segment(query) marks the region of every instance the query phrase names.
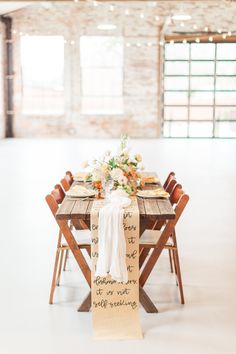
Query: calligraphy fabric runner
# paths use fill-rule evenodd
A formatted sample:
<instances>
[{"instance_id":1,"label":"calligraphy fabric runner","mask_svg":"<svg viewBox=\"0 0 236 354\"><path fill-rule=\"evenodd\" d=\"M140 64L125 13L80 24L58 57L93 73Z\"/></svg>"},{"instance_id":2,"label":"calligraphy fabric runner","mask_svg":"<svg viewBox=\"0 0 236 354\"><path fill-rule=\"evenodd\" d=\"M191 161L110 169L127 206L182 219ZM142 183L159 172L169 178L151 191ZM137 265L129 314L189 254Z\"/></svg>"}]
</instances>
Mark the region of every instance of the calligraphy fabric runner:
<instances>
[{"instance_id":1,"label":"calligraphy fabric runner","mask_svg":"<svg viewBox=\"0 0 236 354\"><path fill-rule=\"evenodd\" d=\"M99 209L104 206L105 200L94 200L91 212L91 221L92 243L91 247L92 269L92 310L93 332L94 338L101 339L138 339L142 338L142 334L139 316L139 211L137 201L133 196L131 205L124 210L124 229L126 241L126 259L128 274L128 281L126 284L117 282L109 276L105 277L95 277L95 273L98 256L98 223Z\"/></svg>"}]
</instances>

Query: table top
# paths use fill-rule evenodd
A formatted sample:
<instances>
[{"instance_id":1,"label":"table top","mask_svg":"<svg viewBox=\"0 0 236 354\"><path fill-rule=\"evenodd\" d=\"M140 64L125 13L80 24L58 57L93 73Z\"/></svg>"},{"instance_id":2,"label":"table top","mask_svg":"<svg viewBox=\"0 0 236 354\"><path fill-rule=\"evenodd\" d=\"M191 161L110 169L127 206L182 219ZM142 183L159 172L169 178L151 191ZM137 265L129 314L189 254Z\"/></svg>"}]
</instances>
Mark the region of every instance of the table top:
<instances>
[{"instance_id":1,"label":"table top","mask_svg":"<svg viewBox=\"0 0 236 354\"><path fill-rule=\"evenodd\" d=\"M148 219L152 220L157 219L162 220L175 219L175 213L169 199L151 198L143 198L137 197L140 215L141 219ZM66 220L81 219L86 221L90 221L90 214L93 202L93 198L89 199L83 200L83 198L71 198L66 196L63 201L58 210L55 217L59 220ZM145 186L145 189L155 188L161 184L159 183ZM156 173L151 172L147 172L142 175L152 175L156 176ZM74 182L73 185L80 183L78 182Z\"/></svg>"}]
</instances>

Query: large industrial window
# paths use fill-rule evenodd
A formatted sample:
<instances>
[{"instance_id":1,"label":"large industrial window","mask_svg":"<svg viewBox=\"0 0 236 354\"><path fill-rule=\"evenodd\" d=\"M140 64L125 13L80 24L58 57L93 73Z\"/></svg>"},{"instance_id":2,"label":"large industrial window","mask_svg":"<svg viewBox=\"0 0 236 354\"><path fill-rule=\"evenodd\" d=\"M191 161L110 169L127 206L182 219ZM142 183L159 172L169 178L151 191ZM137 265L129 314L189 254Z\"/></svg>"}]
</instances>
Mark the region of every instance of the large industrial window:
<instances>
[{"instance_id":1,"label":"large industrial window","mask_svg":"<svg viewBox=\"0 0 236 354\"><path fill-rule=\"evenodd\" d=\"M59 115L64 113L64 41L63 36L21 36L21 57L22 79L22 110L23 114L45 115Z\"/></svg>"},{"instance_id":2,"label":"large industrial window","mask_svg":"<svg viewBox=\"0 0 236 354\"><path fill-rule=\"evenodd\" d=\"M164 80L163 85L164 89L163 94L163 135L166 137L236 137L236 43L202 43L180 44L166 44L164 50Z\"/></svg>"},{"instance_id":3,"label":"large industrial window","mask_svg":"<svg viewBox=\"0 0 236 354\"><path fill-rule=\"evenodd\" d=\"M82 36L80 42L80 54L81 76L81 110L82 114L99 114L103 115L110 114L123 114L123 37L103 36Z\"/></svg>"}]
</instances>

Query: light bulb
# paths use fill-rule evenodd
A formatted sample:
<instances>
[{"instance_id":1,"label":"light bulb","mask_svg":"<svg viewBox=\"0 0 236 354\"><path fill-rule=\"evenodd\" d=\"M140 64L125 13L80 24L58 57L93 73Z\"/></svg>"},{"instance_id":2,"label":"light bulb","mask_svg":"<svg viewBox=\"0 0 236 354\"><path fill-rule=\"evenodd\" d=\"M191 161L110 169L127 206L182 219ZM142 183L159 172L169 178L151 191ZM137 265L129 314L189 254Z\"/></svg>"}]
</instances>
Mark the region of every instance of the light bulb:
<instances>
[{"instance_id":1,"label":"light bulb","mask_svg":"<svg viewBox=\"0 0 236 354\"><path fill-rule=\"evenodd\" d=\"M130 42L126 43L126 47L130 47L132 45L129 43Z\"/></svg>"},{"instance_id":2,"label":"light bulb","mask_svg":"<svg viewBox=\"0 0 236 354\"><path fill-rule=\"evenodd\" d=\"M142 12L140 15L141 20L142 19L144 19L144 14Z\"/></svg>"},{"instance_id":3,"label":"light bulb","mask_svg":"<svg viewBox=\"0 0 236 354\"><path fill-rule=\"evenodd\" d=\"M224 39L226 39L227 35L226 37L226 34L223 34L222 37Z\"/></svg>"},{"instance_id":4,"label":"light bulb","mask_svg":"<svg viewBox=\"0 0 236 354\"><path fill-rule=\"evenodd\" d=\"M151 44L153 43L149 42L148 41L147 46L151 47L153 45Z\"/></svg>"},{"instance_id":5,"label":"light bulb","mask_svg":"<svg viewBox=\"0 0 236 354\"><path fill-rule=\"evenodd\" d=\"M188 43L187 42L187 40L185 39L181 42L184 44Z\"/></svg>"},{"instance_id":6,"label":"light bulb","mask_svg":"<svg viewBox=\"0 0 236 354\"><path fill-rule=\"evenodd\" d=\"M182 27L186 26L185 25L184 22L181 22L180 25Z\"/></svg>"},{"instance_id":7,"label":"light bulb","mask_svg":"<svg viewBox=\"0 0 236 354\"><path fill-rule=\"evenodd\" d=\"M170 40L170 44L174 44L175 43L174 40Z\"/></svg>"},{"instance_id":8,"label":"light bulb","mask_svg":"<svg viewBox=\"0 0 236 354\"><path fill-rule=\"evenodd\" d=\"M156 21L159 21L159 16L156 16L154 17Z\"/></svg>"},{"instance_id":9,"label":"light bulb","mask_svg":"<svg viewBox=\"0 0 236 354\"><path fill-rule=\"evenodd\" d=\"M211 35L209 38L210 43L211 42L213 41L213 37Z\"/></svg>"},{"instance_id":10,"label":"light bulb","mask_svg":"<svg viewBox=\"0 0 236 354\"><path fill-rule=\"evenodd\" d=\"M138 42L136 45L137 47L141 47L141 43Z\"/></svg>"},{"instance_id":11,"label":"light bulb","mask_svg":"<svg viewBox=\"0 0 236 354\"><path fill-rule=\"evenodd\" d=\"M110 9L109 7L110 11L114 11L114 6L112 5L110 5Z\"/></svg>"},{"instance_id":12,"label":"light bulb","mask_svg":"<svg viewBox=\"0 0 236 354\"><path fill-rule=\"evenodd\" d=\"M193 29L197 30L195 29L197 29L197 25L195 23L193 26Z\"/></svg>"},{"instance_id":13,"label":"light bulb","mask_svg":"<svg viewBox=\"0 0 236 354\"><path fill-rule=\"evenodd\" d=\"M125 15L129 15L129 9L126 9L125 11Z\"/></svg>"},{"instance_id":14,"label":"light bulb","mask_svg":"<svg viewBox=\"0 0 236 354\"><path fill-rule=\"evenodd\" d=\"M217 31L219 34L223 32L221 31L223 30L219 29Z\"/></svg>"},{"instance_id":15,"label":"light bulb","mask_svg":"<svg viewBox=\"0 0 236 354\"><path fill-rule=\"evenodd\" d=\"M164 42L163 41L159 41L160 46L163 46L164 44Z\"/></svg>"},{"instance_id":16,"label":"light bulb","mask_svg":"<svg viewBox=\"0 0 236 354\"><path fill-rule=\"evenodd\" d=\"M208 27L205 27L204 30L206 32L208 32Z\"/></svg>"},{"instance_id":17,"label":"light bulb","mask_svg":"<svg viewBox=\"0 0 236 354\"><path fill-rule=\"evenodd\" d=\"M195 41L197 42L195 43L200 43L200 39L198 38L197 37Z\"/></svg>"},{"instance_id":18,"label":"light bulb","mask_svg":"<svg viewBox=\"0 0 236 354\"><path fill-rule=\"evenodd\" d=\"M230 30L228 33L228 36L231 36L232 34L232 32Z\"/></svg>"}]
</instances>

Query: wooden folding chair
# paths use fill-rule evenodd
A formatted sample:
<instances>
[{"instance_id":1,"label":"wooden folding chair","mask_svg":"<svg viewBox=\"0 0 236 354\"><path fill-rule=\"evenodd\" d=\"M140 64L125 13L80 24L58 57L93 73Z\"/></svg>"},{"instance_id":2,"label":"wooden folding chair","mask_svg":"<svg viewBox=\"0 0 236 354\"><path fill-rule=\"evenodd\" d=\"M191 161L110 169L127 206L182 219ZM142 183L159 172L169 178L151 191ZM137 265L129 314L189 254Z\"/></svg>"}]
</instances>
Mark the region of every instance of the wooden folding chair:
<instances>
[{"instance_id":1,"label":"wooden folding chair","mask_svg":"<svg viewBox=\"0 0 236 354\"><path fill-rule=\"evenodd\" d=\"M52 280L50 293L49 302L51 305L53 302L53 298L56 286L59 286L62 267L64 255L65 251L66 252L64 264L64 270L65 268L66 262L68 254L70 248L69 248L68 244L62 242L63 235L59 225L59 230L55 260ZM52 191L51 194L47 195L45 199L55 219L56 213L59 207L65 196L65 194L61 186L57 184ZM85 249L90 256L90 246L91 238L89 230L84 230L82 236L77 244L78 250ZM88 266L86 261L80 251L80 256L87 266ZM69 227L70 231L72 229L70 225ZM81 230L80 235L81 237Z\"/></svg>"},{"instance_id":2,"label":"wooden folding chair","mask_svg":"<svg viewBox=\"0 0 236 354\"><path fill-rule=\"evenodd\" d=\"M65 175L61 180L61 184L64 190L64 191L68 191L70 188L74 180L73 177L72 173L69 171L68 170L65 174Z\"/></svg>"},{"instance_id":3,"label":"wooden folding chair","mask_svg":"<svg viewBox=\"0 0 236 354\"><path fill-rule=\"evenodd\" d=\"M162 230L146 230L143 234L140 239L140 249L145 251L145 250L152 251L151 255L149 256L140 276L140 285L143 287L146 282L156 263L163 249L167 248L167 249L172 251L176 276L177 284L179 288L181 303L184 304L184 297L182 281L178 251L176 236L175 231L175 227L189 199L189 196L185 194L181 186L177 185L174 190L171 196L171 201L174 206L175 203L175 212L176 216L174 220L170 220L164 224Z\"/></svg>"}]
</instances>

